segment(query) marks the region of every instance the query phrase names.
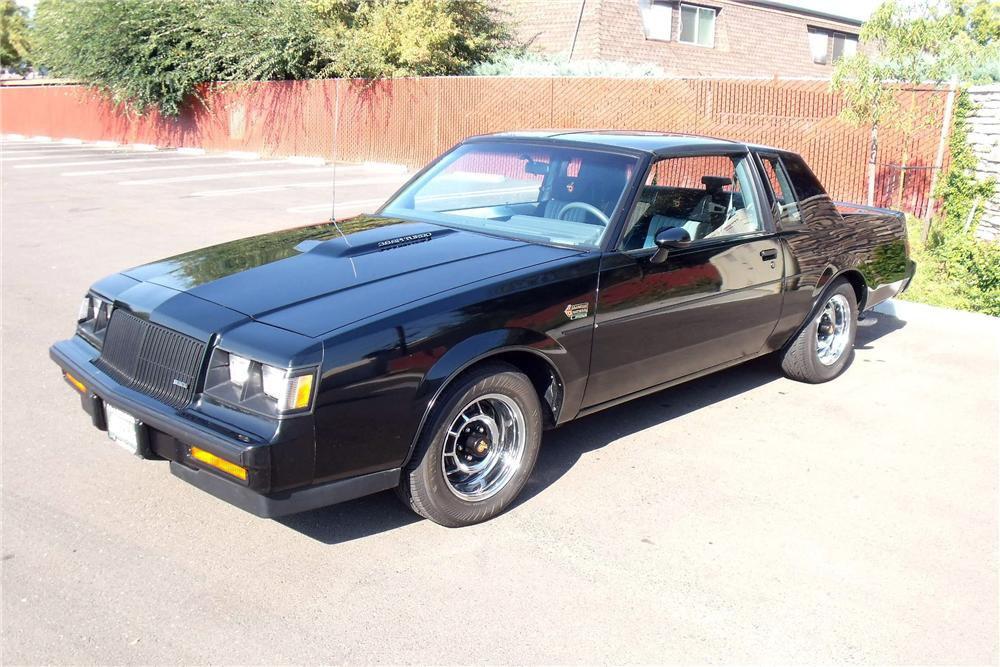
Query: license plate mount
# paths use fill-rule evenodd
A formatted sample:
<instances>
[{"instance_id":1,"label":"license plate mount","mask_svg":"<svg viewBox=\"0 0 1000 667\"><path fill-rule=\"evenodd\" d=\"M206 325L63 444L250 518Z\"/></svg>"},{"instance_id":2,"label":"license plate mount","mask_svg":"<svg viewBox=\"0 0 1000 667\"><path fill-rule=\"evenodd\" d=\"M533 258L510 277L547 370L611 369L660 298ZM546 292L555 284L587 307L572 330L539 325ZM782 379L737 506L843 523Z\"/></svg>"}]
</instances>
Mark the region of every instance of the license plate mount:
<instances>
[{"instance_id":1,"label":"license plate mount","mask_svg":"<svg viewBox=\"0 0 1000 667\"><path fill-rule=\"evenodd\" d=\"M122 448L136 456L143 457L145 446L145 426L140 420L126 411L104 402L105 418L109 438Z\"/></svg>"}]
</instances>

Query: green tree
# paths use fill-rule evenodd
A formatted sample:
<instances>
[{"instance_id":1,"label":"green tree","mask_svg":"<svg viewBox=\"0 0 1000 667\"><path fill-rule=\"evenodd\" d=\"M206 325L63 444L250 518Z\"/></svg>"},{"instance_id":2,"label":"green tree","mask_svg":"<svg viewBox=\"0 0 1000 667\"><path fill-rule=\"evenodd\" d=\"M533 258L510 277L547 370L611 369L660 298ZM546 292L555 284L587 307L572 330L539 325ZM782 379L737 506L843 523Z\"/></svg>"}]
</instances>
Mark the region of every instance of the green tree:
<instances>
[{"instance_id":1,"label":"green tree","mask_svg":"<svg viewBox=\"0 0 1000 667\"><path fill-rule=\"evenodd\" d=\"M107 91L116 102L128 102L139 112L156 106L167 114L176 114L185 100L210 73L207 64L194 47L201 41L198 6L194 2L165 0L40 0L35 18L38 61L56 75L77 78Z\"/></svg>"},{"instance_id":2,"label":"green tree","mask_svg":"<svg viewBox=\"0 0 1000 667\"><path fill-rule=\"evenodd\" d=\"M107 91L117 102L126 102L140 113L154 107L167 114L177 114L205 84L341 76L374 78L396 76L457 74L488 58L511 41L509 33L494 10L482 0L371 0L364 2L345 0L64 0L40 0L36 18L38 61L59 75L81 79Z\"/></svg>"},{"instance_id":3,"label":"green tree","mask_svg":"<svg viewBox=\"0 0 1000 667\"><path fill-rule=\"evenodd\" d=\"M512 36L496 11L482 0L372 0L365 2L346 2L334 0L325 4L325 11L332 16L323 31L330 64L327 71L338 76L376 78L459 74L478 63L486 61L512 44Z\"/></svg>"},{"instance_id":4,"label":"green tree","mask_svg":"<svg viewBox=\"0 0 1000 667\"><path fill-rule=\"evenodd\" d=\"M0 6L0 66L18 71L24 71L30 64L29 56L30 50L29 27L27 10L12 0L3 0Z\"/></svg>"},{"instance_id":5,"label":"green tree","mask_svg":"<svg viewBox=\"0 0 1000 667\"><path fill-rule=\"evenodd\" d=\"M922 84L968 79L983 63L997 61L1000 39L997 3L986 0L922 0L905 4L892 0L887 0L878 7L861 31L862 48L855 55L839 60L832 81L833 89L842 93L846 102L844 117L854 123L871 127L872 141L868 173L868 204L872 203L880 126L890 123L909 137L935 116L919 106L915 88ZM902 195L905 171L909 156L905 147L896 198ZM900 106L893 84L903 89L905 100Z\"/></svg>"}]
</instances>

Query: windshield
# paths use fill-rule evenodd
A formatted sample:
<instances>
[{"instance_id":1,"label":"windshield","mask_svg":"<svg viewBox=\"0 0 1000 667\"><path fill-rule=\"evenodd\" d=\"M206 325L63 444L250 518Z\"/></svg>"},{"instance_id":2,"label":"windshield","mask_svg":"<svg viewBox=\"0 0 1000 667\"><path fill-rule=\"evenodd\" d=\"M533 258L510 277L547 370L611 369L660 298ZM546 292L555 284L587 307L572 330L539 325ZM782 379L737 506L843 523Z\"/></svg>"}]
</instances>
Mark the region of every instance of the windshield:
<instances>
[{"instance_id":1,"label":"windshield","mask_svg":"<svg viewBox=\"0 0 1000 667\"><path fill-rule=\"evenodd\" d=\"M637 158L594 150L513 142L478 142L461 145L451 152L386 205L382 212L496 235L585 248L598 248L635 168Z\"/></svg>"}]
</instances>

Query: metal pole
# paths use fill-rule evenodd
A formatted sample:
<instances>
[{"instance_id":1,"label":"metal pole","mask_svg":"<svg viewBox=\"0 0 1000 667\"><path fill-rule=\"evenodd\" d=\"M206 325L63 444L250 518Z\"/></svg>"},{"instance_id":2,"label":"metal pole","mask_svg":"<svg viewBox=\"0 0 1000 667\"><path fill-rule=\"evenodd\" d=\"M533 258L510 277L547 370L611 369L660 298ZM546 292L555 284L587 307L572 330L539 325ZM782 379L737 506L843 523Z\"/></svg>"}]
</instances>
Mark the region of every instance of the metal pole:
<instances>
[{"instance_id":1,"label":"metal pole","mask_svg":"<svg viewBox=\"0 0 1000 667\"><path fill-rule=\"evenodd\" d=\"M331 221L336 222L336 175L337 163L339 160L339 133L340 111L340 86L341 78L335 79L335 107L334 130L333 176L332 195Z\"/></svg>"},{"instance_id":2,"label":"metal pole","mask_svg":"<svg viewBox=\"0 0 1000 667\"><path fill-rule=\"evenodd\" d=\"M578 36L581 26L586 0L581 0L579 13L572 39L571 46L567 62L571 61L574 54Z\"/></svg>"}]
</instances>

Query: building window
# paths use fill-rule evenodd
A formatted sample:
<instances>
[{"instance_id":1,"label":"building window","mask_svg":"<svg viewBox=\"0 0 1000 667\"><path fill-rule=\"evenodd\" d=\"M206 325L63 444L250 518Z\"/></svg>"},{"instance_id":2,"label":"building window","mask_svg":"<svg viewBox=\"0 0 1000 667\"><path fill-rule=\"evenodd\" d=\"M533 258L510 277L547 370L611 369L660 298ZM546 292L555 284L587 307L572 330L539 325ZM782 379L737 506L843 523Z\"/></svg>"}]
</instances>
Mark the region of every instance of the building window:
<instances>
[{"instance_id":1,"label":"building window","mask_svg":"<svg viewBox=\"0 0 1000 667\"><path fill-rule=\"evenodd\" d=\"M840 33L833 33L832 38L833 45L832 52L833 63L843 57L848 57L856 54L858 40L857 36Z\"/></svg>"},{"instance_id":2,"label":"building window","mask_svg":"<svg viewBox=\"0 0 1000 667\"><path fill-rule=\"evenodd\" d=\"M854 55L857 51L858 39L857 35L850 34L809 27L808 31L809 45L813 63L824 65L829 63L828 57L832 52L832 63L843 57Z\"/></svg>"},{"instance_id":3,"label":"building window","mask_svg":"<svg viewBox=\"0 0 1000 667\"><path fill-rule=\"evenodd\" d=\"M714 47L716 9L682 4L680 8L681 14L681 26L679 42L694 44L707 47Z\"/></svg>"},{"instance_id":4,"label":"building window","mask_svg":"<svg viewBox=\"0 0 1000 667\"><path fill-rule=\"evenodd\" d=\"M640 11L642 15L645 35L647 39L667 41L671 40L672 18L672 6L665 0L640 0Z\"/></svg>"},{"instance_id":5,"label":"building window","mask_svg":"<svg viewBox=\"0 0 1000 667\"><path fill-rule=\"evenodd\" d=\"M825 65L828 61L828 50L829 34L824 31L810 29L808 33L810 50L812 59L815 64Z\"/></svg>"}]
</instances>

